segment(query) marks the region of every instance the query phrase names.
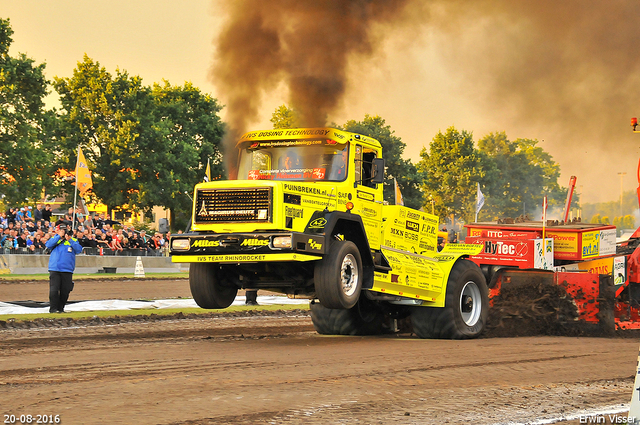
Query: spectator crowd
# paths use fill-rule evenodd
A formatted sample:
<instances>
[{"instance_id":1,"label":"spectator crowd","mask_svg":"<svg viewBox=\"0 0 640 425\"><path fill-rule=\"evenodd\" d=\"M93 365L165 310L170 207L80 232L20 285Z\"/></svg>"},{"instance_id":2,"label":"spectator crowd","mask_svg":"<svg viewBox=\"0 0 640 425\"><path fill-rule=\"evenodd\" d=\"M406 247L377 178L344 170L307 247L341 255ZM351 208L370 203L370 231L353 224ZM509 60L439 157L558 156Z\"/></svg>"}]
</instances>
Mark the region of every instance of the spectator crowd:
<instances>
[{"instance_id":1,"label":"spectator crowd","mask_svg":"<svg viewBox=\"0 0 640 425\"><path fill-rule=\"evenodd\" d=\"M162 255L168 251L168 243L171 233L164 234L157 232L148 236L145 230L136 231L132 226L122 225L118 222L105 217L104 212L97 215L85 215L79 207L74 213L73 208L69 208L67 213L62 216L54 216L52 209L50 204L38 204L36 208L29 206L10 208L0 214L0 227L2 234L0 241L1 253L46 253L45 242L54 236L56 230L60 224L65 224L70 228L74 228L74 236L83 248L83 253L91 255Z\"/></svg>"}]
</instances>

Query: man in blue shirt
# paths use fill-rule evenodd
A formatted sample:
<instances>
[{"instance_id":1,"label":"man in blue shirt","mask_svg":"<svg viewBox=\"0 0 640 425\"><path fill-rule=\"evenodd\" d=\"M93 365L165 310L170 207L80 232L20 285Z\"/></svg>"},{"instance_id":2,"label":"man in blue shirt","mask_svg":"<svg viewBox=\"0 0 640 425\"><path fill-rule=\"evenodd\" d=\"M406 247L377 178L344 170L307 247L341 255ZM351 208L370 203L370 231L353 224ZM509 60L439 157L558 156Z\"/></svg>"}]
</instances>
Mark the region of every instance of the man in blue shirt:
<instances>
[{"instance_id":1,"label":"man in blue shirt","mask_svg":"<svg viewBox=\"0 0 640 425\"><path fill-rule=\"evenodd\" d=\"M72 236L72 230L62 223L57 230L57 234L46 242L46 247L51 251L50 256L48 269L50 274L50 292L49 296L50 304L50 313L62 313L67 302L69 295L73 288L73 273L75 269L75 256L82 252L82 248L77 239Z\"/></svg>"}]
</instances>

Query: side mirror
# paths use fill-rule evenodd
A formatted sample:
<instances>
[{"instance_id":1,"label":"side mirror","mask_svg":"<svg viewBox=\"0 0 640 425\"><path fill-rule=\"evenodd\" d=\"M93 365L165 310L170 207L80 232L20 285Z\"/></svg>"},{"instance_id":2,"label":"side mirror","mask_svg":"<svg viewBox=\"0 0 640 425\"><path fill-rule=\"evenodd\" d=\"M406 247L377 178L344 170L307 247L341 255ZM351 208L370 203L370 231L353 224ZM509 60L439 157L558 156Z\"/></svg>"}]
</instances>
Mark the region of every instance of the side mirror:
<instances>
[{"instance_id":1,"label":"side mirror","mask_svg":"<svg viewBox=\"0 0 640 425\"><path fill-rule=\"evenodd\" d=\"M384 183L385 175L384 177L385 162L383 158L374 158L372 165L372 175L371 182L376 184L380 184Z\"/></svg>"}]
</instances>

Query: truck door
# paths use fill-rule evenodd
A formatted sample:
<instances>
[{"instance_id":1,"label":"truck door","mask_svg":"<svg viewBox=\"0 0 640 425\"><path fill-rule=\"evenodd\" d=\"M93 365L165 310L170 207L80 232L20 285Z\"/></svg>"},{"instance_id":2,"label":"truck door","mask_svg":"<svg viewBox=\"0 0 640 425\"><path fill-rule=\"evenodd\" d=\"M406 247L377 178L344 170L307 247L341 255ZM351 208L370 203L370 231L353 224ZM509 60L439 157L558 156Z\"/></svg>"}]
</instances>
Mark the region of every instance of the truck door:
<instances>
[{"instance_id":1,"label":"truck door","mask_svg":"<svg viewBox=\"0 0 640 425\"><path fill-rule=\"evenodd\" d=\"M372 174L372 165L373 159L379 156L379 152L375 149L360 145L355 145L355 194L353 203L354 207L353 212L361 216L365 229L369 243L371 249L379 249L380 244L382 217L383 193L383 186L371 182Z\"/></svg>"}]
</instances>

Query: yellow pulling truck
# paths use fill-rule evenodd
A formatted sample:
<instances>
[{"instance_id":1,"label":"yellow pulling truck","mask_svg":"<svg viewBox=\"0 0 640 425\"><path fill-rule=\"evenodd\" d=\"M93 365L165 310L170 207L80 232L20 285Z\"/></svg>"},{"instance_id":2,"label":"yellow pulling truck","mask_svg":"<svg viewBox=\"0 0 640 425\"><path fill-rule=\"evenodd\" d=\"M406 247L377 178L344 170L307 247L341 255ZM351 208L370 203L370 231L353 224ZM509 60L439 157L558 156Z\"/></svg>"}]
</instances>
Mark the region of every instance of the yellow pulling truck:
<instances>
[{"instance_id":1,"label":"yellow pulling truck","mask_svg":"<svg viewBox=\"0 0 640 425\"><path fill-rule=\"evenodd\" d=\"M239 155L236 180L206 182L195 186L191 231L171 238L172 262L190 263L190 288L195 301L204 309L224 309L232 304L239 289L262 289L311 299L311 316L316 330L323 334L377 334L394 328L392 320L410 317L414 332L422 338L468 338L478 336L485 326L488 310L487 285L481 270L465 256L479 254L481 246L448 243L441 252L437 251L437 216L401 206L387 205L383 202L384 161L380 143L372 138L330 128L259 130L245 134L237 144Z\"/></svg>"}]
</instances>

